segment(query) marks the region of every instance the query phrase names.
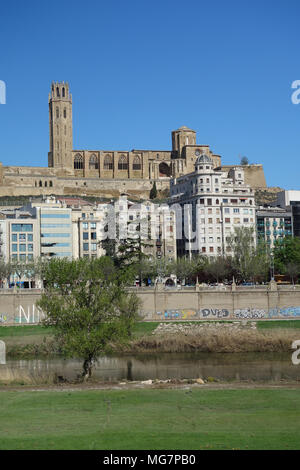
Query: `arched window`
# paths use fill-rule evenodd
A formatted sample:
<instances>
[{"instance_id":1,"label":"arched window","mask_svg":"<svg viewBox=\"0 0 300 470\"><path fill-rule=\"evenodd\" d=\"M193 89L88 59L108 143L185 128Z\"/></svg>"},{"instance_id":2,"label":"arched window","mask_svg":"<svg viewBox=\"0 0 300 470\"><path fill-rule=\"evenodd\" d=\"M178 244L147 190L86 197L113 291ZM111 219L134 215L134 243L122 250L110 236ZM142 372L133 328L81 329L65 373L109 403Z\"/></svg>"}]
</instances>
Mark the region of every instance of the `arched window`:
<instances>
[{"instance_id":1,"label":"arched window","mask_svg":"<svg viewBox=\"0 0 300 470\"><path fill-rule=\"evenodd\" d=\"M98 161L98 159L96 155L94 154L90 157L89 162L89 169L96 170L99 168Z\"/></svg>"},{"instance_id":2,"label":"arched window","mask_svg":"<svg viewBox=\"0 0 300 470\"><path fill-rule=\"evenodd\" d=\"M121 155L118 162L118 170L128 170L128 164L127 157L125 155Z\"/></svg>"},{"instance_id":3,"label":"arched window","mask_svg":"<svg viewBox=\"0 0 300 470\"><path fill-rule=\"evenodd\" d=\"M53 185L52 181L50 181L49 184L50 187L54 186Z\"/></svg>"},{"instance_id":4,"label":"arched window","mask_svg":"<svg viewBox=\"0 0 300 470\"><path fill-rule=\"evenodd\" d=\"M39 187L42 187L42 181L39 181Z\"/></svg>"},{"instance_id":5,"label":"arched window","mask_svg":"<svg viewBox=\"0 0 300 470\"><path fill-rule=\"evenodd\" d=\"M56 107L56 118L59 118L59 109L60 108Z\"/></svg>"},{"instance_id":6,"label":"arched window","mask_svg":"<svg viewBox=\"0 0 300 470\"><path fill-rule=\"evenodd\" d=\"M113 169L113 165L112 156L110 155L106 155L104 159L104 169L107 170L111 170Z\"/></svg>"},{"instance_id":7,"label":"arched window","mask_svg":"<svg viewBox=\"0 0 300 470\"><path fill-rule=\"evenodd\" d=\"M57 97L60 97L59 89L57 86L56 91Z\"/></svg>"},{"instance_id":8,"label":"arched window","mask_svg":"<svg viewBox=\"0 0 300 470\"><path fill-rule=\"evenodd\" d=\"M135 156L133 162L133 170L141 170L141 158L139 156Z\"/></svg>"},{"instance_id":9,"label":"arched window","mask_svg":"<svg viewBox=\"0 0 300 470\"><path fill-rule=\"evenodd\" d=\"M46 180L44 186L47 187L47 182Z\"/></svg>"},{"instance_id":10,"label":"arched window","mask_svg":"<svg viewBox=\"0 0 300 470\"><path fill-rule=\"evenodd\" d=\"M162 177L170 177L171 175L171 168L164 162L163 162L159 164L159 176Z\"/></svg>"},{"instance_id":11,"label":"arched window","mask_svg":"<svg viewBox=\"0 0 300 470\"><path fill-rule=\"evenodd\" d=\"M65 89L63 86L62 91L62 97L65 97Z\"/></svg>"},{"instance_id":12,"label":"arched window","mask_svg":"<svg viewBox=\"0 0 300 470\"><path fill-rule=\"evenodd\" d=\"M83 169L84 167L83 159L82 155L78 154L76 154L74 160L74 169Z\"/></svg>"},{"instance_id":13,"label":"arched window","mask_svg":"<svg viewBox=\"0 0 300 470\"><path fill-rule=\"evenodd\" d=\"M67 116L66 108L64 108L64 118L68 117Z\"/></svg>"}]
</instances>

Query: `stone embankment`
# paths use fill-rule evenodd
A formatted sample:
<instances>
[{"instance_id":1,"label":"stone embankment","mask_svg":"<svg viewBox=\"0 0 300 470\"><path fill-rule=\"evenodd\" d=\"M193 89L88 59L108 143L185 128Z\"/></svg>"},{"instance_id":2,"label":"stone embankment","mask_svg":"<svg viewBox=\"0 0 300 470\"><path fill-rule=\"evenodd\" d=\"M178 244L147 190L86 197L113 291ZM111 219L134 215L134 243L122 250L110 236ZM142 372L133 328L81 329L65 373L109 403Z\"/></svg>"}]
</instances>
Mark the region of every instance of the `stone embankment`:
<instances>
[{"instance_id":1,"label":"stone embankment","mask_svg":"<svg viewBox=\"0 0 300 470\"><path fill-rule=\"evenodd\" d=\"M216 332L214 333L223 332L236 332L236 330L257 330L256 322L240 321L235 322L228 322L198 323L181 323L177 322L169 323L160 323L156 329L152 333L153 335L174 334L178 334L178 333L187 335L192 334L194 335L198 333L208 332L209 333Z\"/></svg>"}]
</instances>

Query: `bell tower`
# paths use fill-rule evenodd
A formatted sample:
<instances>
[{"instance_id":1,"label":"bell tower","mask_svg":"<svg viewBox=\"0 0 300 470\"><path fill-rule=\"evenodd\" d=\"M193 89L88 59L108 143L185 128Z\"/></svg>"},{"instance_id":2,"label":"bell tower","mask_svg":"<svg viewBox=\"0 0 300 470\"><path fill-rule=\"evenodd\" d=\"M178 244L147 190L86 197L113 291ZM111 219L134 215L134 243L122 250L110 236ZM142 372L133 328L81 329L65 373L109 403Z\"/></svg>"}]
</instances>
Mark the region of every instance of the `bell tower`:
<instances>
[{"instance_id":1,"label":"bell tower","mask_svg":"<svg viewBox=\"0 0 300 470\"><path fill-rule=\"evenodd\" d=\"M72 150L73 146L72 127L72 96L69 91L69 84L64 82L52 82L51 87L51 91L49 95L49 115L50 137L50 150L48 154L48 167L52 167L68 171L72 170Z\"/></svg>"}]
</instances>

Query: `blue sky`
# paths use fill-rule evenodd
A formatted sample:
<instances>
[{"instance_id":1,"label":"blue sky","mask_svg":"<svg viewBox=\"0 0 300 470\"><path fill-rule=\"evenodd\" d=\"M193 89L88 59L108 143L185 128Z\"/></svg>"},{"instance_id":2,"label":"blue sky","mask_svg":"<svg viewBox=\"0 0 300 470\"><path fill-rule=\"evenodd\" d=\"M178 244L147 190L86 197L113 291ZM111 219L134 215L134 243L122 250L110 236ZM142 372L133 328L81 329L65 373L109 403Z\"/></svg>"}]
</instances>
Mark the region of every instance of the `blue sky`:
<instances>
[{"instance_id":1,"label":"blue sky","mask_svg":"<svg viewBox=\"0 0 300 470\"><path fill-rule=\"evenodd\" d=\"M183 125L189 126L197 131L197 143L210 145L214 152L221 155L223 164L239 163L241 156L247 156L251 163L263 163L268 185L300 190L300 106L291 103L292 82L300 78L299 42L300 36L299 20L300 4L298 0L278 1L219 0L212 2L197 0L179 1L175 0L105 1L100 0L70 1L50 1L1 1L0 56L0 79L7 83L7 105L0 105L0 161L5 165L47 166L47 153L49 149L48 96L52 80L69 81L73 97L73 139L75 149L104 149L129 150L133 148L171 149L171 131Z\"/></svg>"}]
</instances>

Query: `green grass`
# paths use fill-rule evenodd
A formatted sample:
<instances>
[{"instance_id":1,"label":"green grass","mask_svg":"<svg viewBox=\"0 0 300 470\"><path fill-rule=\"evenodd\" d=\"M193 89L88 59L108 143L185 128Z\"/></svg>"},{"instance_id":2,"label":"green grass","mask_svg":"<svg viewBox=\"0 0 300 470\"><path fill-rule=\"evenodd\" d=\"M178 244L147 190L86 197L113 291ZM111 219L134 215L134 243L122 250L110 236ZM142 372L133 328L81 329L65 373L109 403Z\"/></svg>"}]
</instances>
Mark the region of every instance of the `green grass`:
<instances>
[{"instance_id":1,"label":"green grass","mask_svg":"<svg viewBox=\"0 0 300 470\"><path fill-rule=\"evenodd\" d=\"M296 320L276 320L272 321L258 321L257 323L257 327L258 329L262 329L289 328L295 329L296 328L300 328L300 321Z\"/></svg>"},{"instance_id":2,"label":"green grass","mask_svg":"<svg viewBox=\"0 0 300 470\"><path fill-rule=\"evenodd\" d=\"M0 440L0 449L150 449L300 449L300 397L299 390L270 389L266 390L154 390L94 391L27 392L1 392L0 413L1 417Z\"/></svg>"},{"instance_id":3,"label":"green grass","mask_svg":"<svg viewBox=\"0 0 300 470\"><path fill-rule=\"evenodd\" d=\"M53 334L53 330L52 328L48 328L38 325L31 325L25 326L22 325L18 326L0 326L0 338L7 337L19 337L37 335L48 335Z\"/></svg>"}]
</instances>

